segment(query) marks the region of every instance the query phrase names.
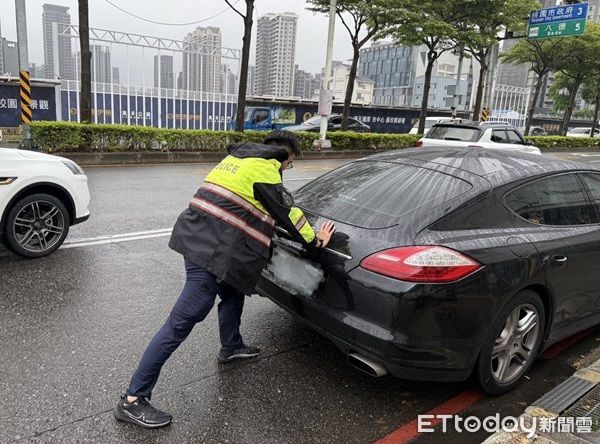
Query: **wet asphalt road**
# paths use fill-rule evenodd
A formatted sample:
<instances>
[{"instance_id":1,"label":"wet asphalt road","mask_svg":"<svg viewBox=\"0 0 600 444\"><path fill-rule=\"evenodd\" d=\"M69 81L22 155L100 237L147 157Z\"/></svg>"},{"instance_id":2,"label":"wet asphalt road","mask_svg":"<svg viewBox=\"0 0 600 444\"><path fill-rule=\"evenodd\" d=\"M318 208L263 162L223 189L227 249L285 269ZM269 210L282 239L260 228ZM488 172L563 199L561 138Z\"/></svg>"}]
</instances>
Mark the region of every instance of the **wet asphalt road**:
<instances>
[{"instance_id":1,"label":"wet asphalt road","mask_svg":"<svg viewBox=\"0 0 600 444\"><path fill-rule=\"evenodd\" d=\"M0 442L94 442L98 443L143 442L277 443L339 442L360 443L376 441L423 413L475 386L472 382L449 384L404 381L390 377L372 379L349 367L335 347L269 301L255 296L247 299L241 328L246 342L262 348L260 359L224 366L215 361L219 347L216 311L197 327L164 368L152 401L174 415L174 423L166 429L148 431L114 421L111 411L152 335L159 329L176 299L184 279L182 258L167 248L167 236L145 239L61 249L50 257L32 261L0 253ZM72 230L68 241L170 228L211 166L197 165L98 168L87 169L92 195L92 219ZM596 329L554 358L539 360L526 381L516 391L501 397L487 397L469 407L465 414L485 415L519 415L525 406L589 361L600 358L600 330ZM295 168L285 173L287 185L292 190L344 161L294 162ZM435 433L422 435L417 442L480 442L486 434ZM600 163L600 158L560 154L564 158Z\"/></svg>"}]
</instances>

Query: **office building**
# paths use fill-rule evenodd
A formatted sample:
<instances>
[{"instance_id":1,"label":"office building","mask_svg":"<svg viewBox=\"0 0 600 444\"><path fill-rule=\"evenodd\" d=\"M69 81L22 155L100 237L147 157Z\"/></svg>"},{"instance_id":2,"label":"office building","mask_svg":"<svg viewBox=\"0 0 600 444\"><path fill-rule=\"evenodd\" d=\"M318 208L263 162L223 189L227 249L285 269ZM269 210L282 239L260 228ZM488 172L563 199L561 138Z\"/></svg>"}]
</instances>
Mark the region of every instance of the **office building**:
<instances>
[{"instance_id":1,"label":"office building","mask_svg":"<svg viewBox=\"0 0 600 444\"><path fill-rule=\"evenodd\" d=\"M5 38L1 39L3 58L3 70L2 74L9 75L15 77L19 77L19 68L18 47L17 42L13 41L9 41Z\"/></svg>"},{"instance_id":2,"label":"office building","mask_svg":"<svg viewBox=\"0 0 600 444\"><path fill-rule=\"evenodd\" d=\"M72 37L68 35L64 35L71 23L69 11L68 7L50 4L44 4L42 17L44 56L45 78L52 79L57 74L61 79L74 79L74 71L72 53ZM53 48L54 44L52 32L52 23L58 23L58 57L59 67L54 67Z\"/></svg>"},{"instance_id":3,"label":"office building","mask_svg":"<svg viewBox=\"0 0 600 444\"><path fill-rule=\"evenodd\" d=\"M174 63L173 56L169 55L154 55L154 87L158 88L160 84L160 88L173 89L175 80L174 77Z\"/></svg>"},{"instance_id":4,"label":"office building","mask_svg":"<svg viewBox=\"0 0 600 444\"><path fill-rule=\"evenodd\" d=\"M420 107L422 101L426 67L426 55L427 49L423 46L417 46L413 47L394 44L389 42L375 42L369 47L361 49L358 72L359 76L370 79L375 82L373 94L373 103L377 105ZM453 103L457 82L459 59L457 55L449 52L443 54L435 63L433 68L429 93L428 106L432 108L448 109L455 105L459 110L468 108L478 77L479 65L471 58L464 59L457 95L457 104Z\"/></svg>"},{"instance_id":5,"label":"office building","mask_svg":"<svg viewBox=\"0 0 600 444\"><path fill-rule=\"evenodd\" d=\"M269 95L277 97L289 97L293 95L294 87L295 55L298 16L293 13L283 13L281 14L267 14L259 18L257 28L256 71L256 94L260 96Z\"/></svg>"},{"instance_id":6,"label":"office building","mask_svg":"<svg viewBox=\"0 0 600 444\"><path fill-rule=\"evenodd\" d=\"M38 65L34 63L31 63L29 67L29 71L31 79L32 78L39 79L43 79L44 77L44 66L42 65Z\"/></svg>"},{"instance_id":7,"label":"office building","mask_svg":"<svg viewBox=\"0 0 600 444\"><path fill-rule=\"evenodd\" d=\"M221 61L222 41L221 32L218 27L198 27L195 31L189 33L184 39L186 52L183 55L183 75L181 88L189 90L219 93L221 86Z\"/></svg>"}]
</instances>

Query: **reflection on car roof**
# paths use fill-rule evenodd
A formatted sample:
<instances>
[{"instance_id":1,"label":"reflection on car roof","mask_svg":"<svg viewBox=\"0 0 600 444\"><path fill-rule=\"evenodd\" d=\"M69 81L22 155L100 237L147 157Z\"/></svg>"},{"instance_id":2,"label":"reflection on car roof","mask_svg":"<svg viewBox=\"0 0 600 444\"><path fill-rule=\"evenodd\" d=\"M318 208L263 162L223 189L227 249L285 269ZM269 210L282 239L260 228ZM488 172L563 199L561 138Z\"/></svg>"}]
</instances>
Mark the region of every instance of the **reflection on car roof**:
<instances>
[{"instance_id":1,"label":"reflection on car roof","mask_svg":"<svg viewBox=\"0 0 600 444\"><path fill-rule=\"evenodd\" d=\"M402 162L406 160L417 161L425 167L433 169L440 169L444 167L456 168L488 179L498 183L509 182L520 178L548 172L580 169L598 169L587 165L583 168L580 163L559 160L542 156L482 148L442 147L420 148L401 150L372 156L368 159Z\"/></svg>"}]
</instances>

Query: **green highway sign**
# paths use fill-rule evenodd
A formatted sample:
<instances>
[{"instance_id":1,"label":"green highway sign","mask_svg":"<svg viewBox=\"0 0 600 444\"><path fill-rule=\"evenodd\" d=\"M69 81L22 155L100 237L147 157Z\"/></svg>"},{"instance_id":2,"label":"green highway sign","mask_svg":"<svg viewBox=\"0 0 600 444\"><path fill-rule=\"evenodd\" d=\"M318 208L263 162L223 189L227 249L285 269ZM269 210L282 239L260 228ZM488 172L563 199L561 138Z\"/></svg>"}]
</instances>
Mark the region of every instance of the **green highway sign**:
<instances>
[{"instance_id":1,"label":"green highway sign","mask_svg":"<svg viewBox=\"0 0 600 444\"><path fill-rule=\"evenodd\" d=\"M528 38L533 39L539 39L551 37L560 37L581 35L585 33L586 23L586 18L557 22L546 23L535 25L530 25L528 29Z\"/></svg>"}]
</instances>

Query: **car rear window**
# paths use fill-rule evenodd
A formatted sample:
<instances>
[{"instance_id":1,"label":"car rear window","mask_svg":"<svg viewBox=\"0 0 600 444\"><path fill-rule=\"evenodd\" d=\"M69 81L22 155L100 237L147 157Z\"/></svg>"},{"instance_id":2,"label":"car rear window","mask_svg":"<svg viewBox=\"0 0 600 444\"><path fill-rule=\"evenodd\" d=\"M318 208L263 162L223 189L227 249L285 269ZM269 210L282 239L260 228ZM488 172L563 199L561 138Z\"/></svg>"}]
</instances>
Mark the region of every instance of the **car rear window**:
<instances>
[{"instance_id":1,"label":"car rear window","mask_svg":"<svg viewBox=\"0 0 600 444\"><path fill-rule=\"evenodd\" d=\"M471 184L456 177L428 169L396 163L373 161L361 161L348 164L307 184L295 193L295 201L298 206L310 212L326 218L360 227L373 229L389 227L398 224L403 217L414 211L424 213L470 190Z\"/></svg>"},{"instance_id":2,"label":"car rear window","mask_svg":"<svg viewBox=\"0 0 600 444\"><path fill-rule=\"evenodd\" d=\"M431 130L426 137L432 139L455 141L473 142L478 140L480 136L480 131L478 128L474 128L445 125L436 125Z\"/></svg>"}]
</instances>

